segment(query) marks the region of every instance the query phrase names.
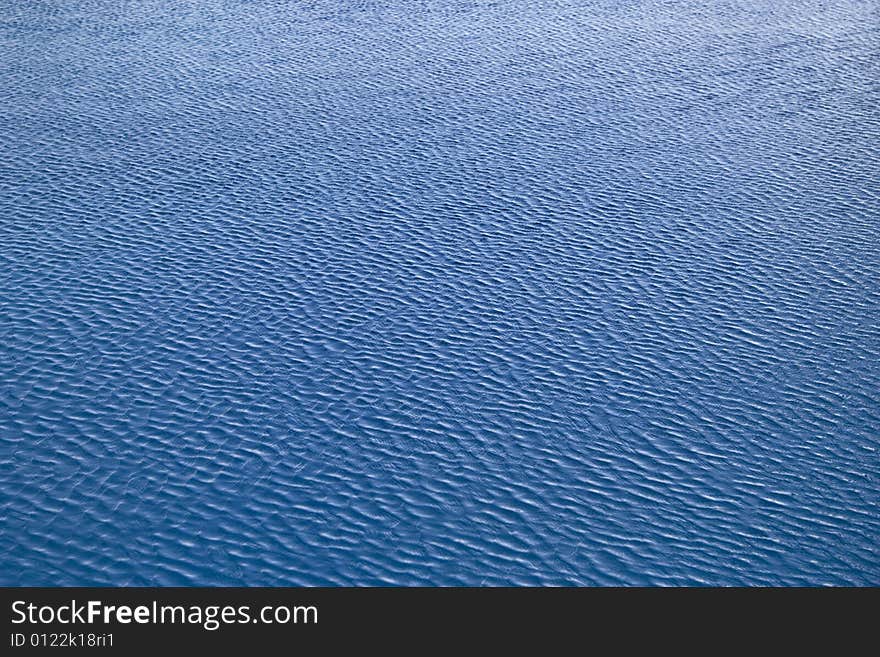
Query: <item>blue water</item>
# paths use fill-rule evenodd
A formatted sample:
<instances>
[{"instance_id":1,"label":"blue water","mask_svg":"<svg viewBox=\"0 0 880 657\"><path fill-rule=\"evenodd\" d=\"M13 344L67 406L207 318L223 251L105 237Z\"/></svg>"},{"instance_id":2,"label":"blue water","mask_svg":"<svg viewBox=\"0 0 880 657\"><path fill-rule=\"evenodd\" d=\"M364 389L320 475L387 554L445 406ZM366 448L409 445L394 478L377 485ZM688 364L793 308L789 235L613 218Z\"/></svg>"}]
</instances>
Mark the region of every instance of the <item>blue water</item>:
<instances>
[{"instance_id":1,"label":"blue water","mask_svg":"<svg viewBox=\"0 0 880 657\"><path fill-rule=\"evenodd\" d=\"M48 0L0 4L0 501L0 583L18 585L555 584L880 584L880 6L856 0L495 0L312 0Z\"/></svg>"}]
</instances>

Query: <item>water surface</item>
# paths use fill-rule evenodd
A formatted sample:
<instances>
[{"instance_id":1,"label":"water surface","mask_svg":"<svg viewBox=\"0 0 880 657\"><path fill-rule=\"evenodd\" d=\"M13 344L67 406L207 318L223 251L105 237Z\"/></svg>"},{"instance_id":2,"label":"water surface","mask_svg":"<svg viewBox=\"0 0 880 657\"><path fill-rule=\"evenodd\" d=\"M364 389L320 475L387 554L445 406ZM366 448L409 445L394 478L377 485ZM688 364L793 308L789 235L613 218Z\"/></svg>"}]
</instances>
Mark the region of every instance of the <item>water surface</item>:
<instances>
[{"instance_id":1,"label":"water surface","mask_svg":"<svg viewBox=\"0 0 880 657\"><path fill-rule=\"evenodd\" d=\"M0 583L21 585L548 584L880 584L880 254L880 18L876 1L510 0L485 1L49 0L0 5L0 564Z\"/></svg>"}]
</instances>

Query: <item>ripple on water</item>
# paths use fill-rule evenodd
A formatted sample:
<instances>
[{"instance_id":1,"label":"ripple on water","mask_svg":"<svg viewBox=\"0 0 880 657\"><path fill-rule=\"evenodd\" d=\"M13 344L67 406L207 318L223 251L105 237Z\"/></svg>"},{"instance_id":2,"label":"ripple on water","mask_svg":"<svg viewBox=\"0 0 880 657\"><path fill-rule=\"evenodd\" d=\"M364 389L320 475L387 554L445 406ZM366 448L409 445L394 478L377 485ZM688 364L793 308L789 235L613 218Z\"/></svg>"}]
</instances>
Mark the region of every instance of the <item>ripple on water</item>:
<instances>
[{"instance_id":1,"label":"ripple on water","mask_svg":"<svg viewBox=\"0 0 880 657\"><path fill-rule=\"evenodd\" d=\"M76 0L64 3L6 3L0 10L0 75L5 101L0 118L0 276L2 584L43 584L880 584L877 439L880 434L880 287L876 28L870 3L754 0L708 7L699 2L464 1L309 3L153 0L142 4Z\"/></svg>"}]
</instances>

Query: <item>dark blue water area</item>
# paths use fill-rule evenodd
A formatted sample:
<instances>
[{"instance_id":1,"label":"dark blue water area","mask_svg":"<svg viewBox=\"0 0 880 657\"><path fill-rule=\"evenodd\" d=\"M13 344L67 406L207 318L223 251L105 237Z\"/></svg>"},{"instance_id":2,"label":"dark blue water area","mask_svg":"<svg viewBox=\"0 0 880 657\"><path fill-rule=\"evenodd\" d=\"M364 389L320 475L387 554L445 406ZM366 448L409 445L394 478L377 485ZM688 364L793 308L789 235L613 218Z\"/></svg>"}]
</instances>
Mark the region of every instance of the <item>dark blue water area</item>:
<instances>
[{"instance_id":1,"label":"dark blue water area","mask_svg":"<svg viewBox=\"0 0 880 657\"><path fill-rule=\"evenodd\" d=\"M311 0L37 0L0 4L0 492L0 583L8 585L834 585L880 585L880 11L877 3L854 0L494 0Z\"/></svg>"}]
</instances>

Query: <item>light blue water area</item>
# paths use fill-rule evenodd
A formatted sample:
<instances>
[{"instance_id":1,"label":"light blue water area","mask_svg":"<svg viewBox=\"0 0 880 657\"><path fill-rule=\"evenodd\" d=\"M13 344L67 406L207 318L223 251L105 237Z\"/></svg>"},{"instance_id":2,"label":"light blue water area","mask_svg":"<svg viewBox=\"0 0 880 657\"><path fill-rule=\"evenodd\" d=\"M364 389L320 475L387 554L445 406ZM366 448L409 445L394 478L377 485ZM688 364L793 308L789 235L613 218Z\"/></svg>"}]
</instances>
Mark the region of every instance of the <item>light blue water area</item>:
<instances>
[{"instance_id":1,"label":"light blue water area","mask_svg":"<svg viewBox=\"0 0 880 657\"><path fill-rule=\"evenodd\" d=\"M493 0L251 0L48 0L0 4L0 420L0 582L26 585L551 584L880 584L880 110L880 16L877 3L857 0Z\"/></svg>"}]
</instances>

